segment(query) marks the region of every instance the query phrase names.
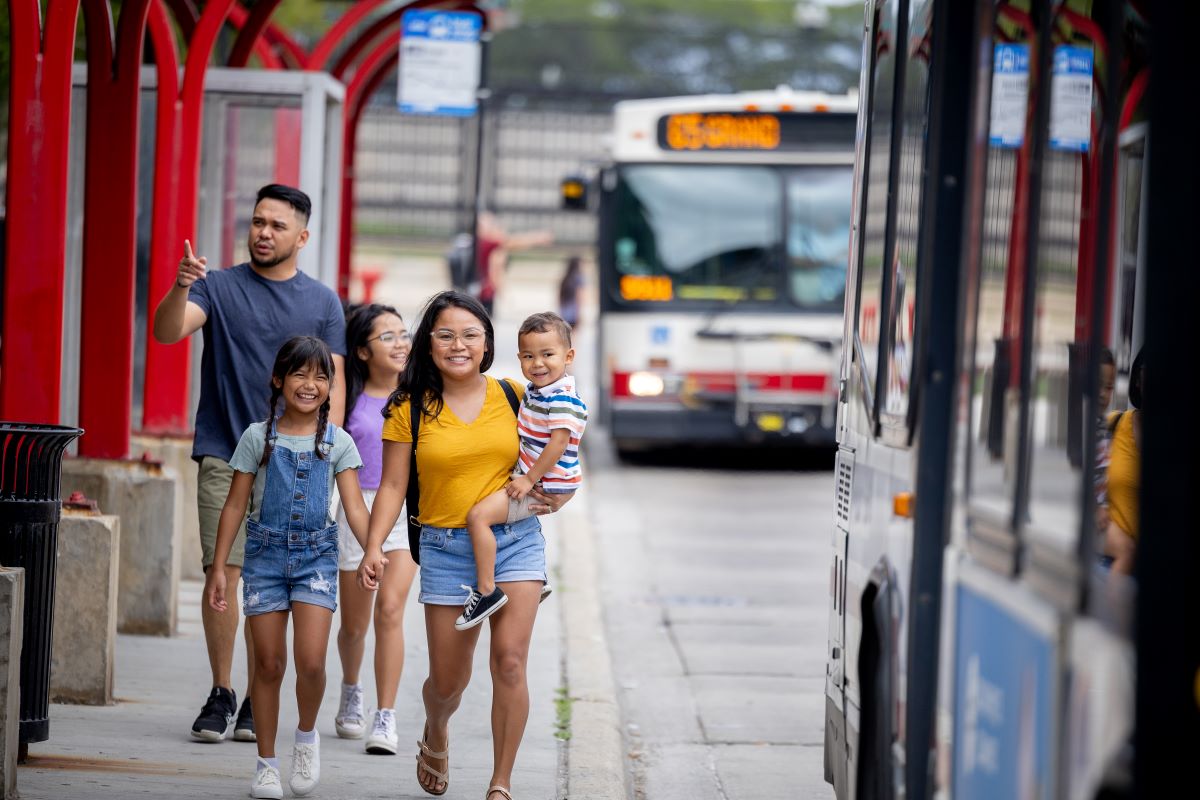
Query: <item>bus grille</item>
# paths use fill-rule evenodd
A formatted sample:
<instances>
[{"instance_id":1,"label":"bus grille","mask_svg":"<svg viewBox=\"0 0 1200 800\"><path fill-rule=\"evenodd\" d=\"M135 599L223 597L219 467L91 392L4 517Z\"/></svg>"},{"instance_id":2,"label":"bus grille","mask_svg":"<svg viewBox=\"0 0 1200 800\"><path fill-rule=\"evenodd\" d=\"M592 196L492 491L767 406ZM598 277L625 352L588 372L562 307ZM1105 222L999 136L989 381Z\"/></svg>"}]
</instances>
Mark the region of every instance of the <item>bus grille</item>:
<instances>
[{"instance_id":1,"label":"bus grille","mask_svg":"<svg viewBox=\"0 0 1200 800\"><path fill-rule=\"evenodd\" d=\"M850 512L850 505L853 471L853 454L839 450L837 461L836 484L836 503L838 519L841 528L848 532Z\"/></svg>"}]
</instances>

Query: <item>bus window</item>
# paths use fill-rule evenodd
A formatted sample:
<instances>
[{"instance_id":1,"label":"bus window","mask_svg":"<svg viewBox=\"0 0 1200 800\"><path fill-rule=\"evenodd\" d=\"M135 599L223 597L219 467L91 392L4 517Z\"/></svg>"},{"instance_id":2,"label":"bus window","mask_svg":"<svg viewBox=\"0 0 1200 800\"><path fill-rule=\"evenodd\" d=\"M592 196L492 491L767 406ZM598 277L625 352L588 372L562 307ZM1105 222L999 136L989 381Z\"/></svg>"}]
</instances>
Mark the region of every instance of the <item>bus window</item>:
<instances>
[{"instance_id":1,"label":"bus window","mask_svg":"<svg viewBox=\"0 0 1200 800\"><path fill-rule=\"evenodd\" d=\"M620 305L642 302L691 306L736 303L778 304L784 300L779 271L769 267L777 257L781 240L782 184L779 172L766 166L664 165L632 165L618 169L612 254L619 279L610 289Z\"/></svg>"},{"instance_id":2,"label":"bus window","mask_svg":"<svg viewBox=\"0 0 1200 800\"><path fill-rule=\"evenodd\" d=\"M1085 420L1085 378L1094 325L1093 313L1096 283L1096 247L1101 236L1110 237L1109 225L1097 224L1107 216L1100 208L1101 159L1094 121L1104 118L1097 84L1103 85L1103 61L1094 58L1108 43L1091 41L1069 16L1058 16L1055 29L1064 35L1053 48L1048 138L1043 163L1034 319L1029 427L1029 535L1069 557L1076 551L1081 523L1084 454L1102 422Z\"/></svg>"},{"instance_id":3,"label":"bus window","mask_svg":"<svg viewBox=\"0 0 1200 800\"><path fill-rule=\"evenodd\" d=\"M931 0L920 3L913 0L910 11L901 140L896 190L897 194L896 237L891 265L892 279L887 321L889 357L887 375L887 388L883 395L884 415L898 417L897 425L906 427L909 404L909 391L913 362L916 313L918 244L928 100L929 60L932 33L930 29L932 6Z\"/></svg>"},{"instance_id":4,"label":"bus window","mask_svg":"<svg viewBox=\"0 0 1200 800\"><path fill-rule=\"evenodd\" d=\"M793 302L806 309L821 310L840 310L844 304L853 172L847 167L811 167L794 170L787 175L787 228L786 243L789 262L789 289Z\"/></svg>"},{"instance_id":5,"label":"bus window","mask_svg":"<svg viewBox=\"0 0 1200 800\"><path fill-rule=\"evenodd\" d=\"M861 265L858 292L856 333L861 350L863 379L872 388L872 396L877 397L876 381L879 362L879 334L881 327L881 307L885 301L884 290L885 265L892 172L891 168L893 115L896 101L896 49L900 32L898 14L900 3L895 0L876 2L871 30L873 51L869 84L868 123L861 226Z\"/></svg>"},{"instance_id":6,"label":"bus window","mask_svg":"<svg viewBox=\"0 0 1200 800\"><path fill-rule=\"evenodd\" d=\"M1029 177L1028 117L1033 104L1028 95L1036 65L1031 44L1036 35L1027 15L1001 2L995 16L985 196L982 211L978 282L974 317L972 373L969 378L971 424L969 468L969 493L973 519L986 515L993 529L1010 530L1016 482L1020 401L1020 368L1022 313L1026 274L1025 232Z\"/></svg>"}]
</instances>

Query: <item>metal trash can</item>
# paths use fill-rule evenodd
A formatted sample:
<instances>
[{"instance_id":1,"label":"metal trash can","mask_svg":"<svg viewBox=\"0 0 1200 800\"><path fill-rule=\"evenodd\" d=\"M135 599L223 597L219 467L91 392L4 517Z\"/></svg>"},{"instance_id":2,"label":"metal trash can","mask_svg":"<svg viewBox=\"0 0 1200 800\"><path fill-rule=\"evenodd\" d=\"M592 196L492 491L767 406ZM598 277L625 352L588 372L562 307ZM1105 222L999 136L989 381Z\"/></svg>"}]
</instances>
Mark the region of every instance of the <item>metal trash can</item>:
<instances>
[{"instance_id":1,"label":"metal trash can","mask_svg":"<svg viewBox=\"0 0 1200 800\"><path fill-rule=\"evenodd\" d=\"M25 569L24 630L20 666L20 740L22 744L44 741L49 737L48 709L58 525L61 515L60 485L62 456L66 447L84 431L62 426L0 422L0 565Z\"/></svg>"}]
</instances>

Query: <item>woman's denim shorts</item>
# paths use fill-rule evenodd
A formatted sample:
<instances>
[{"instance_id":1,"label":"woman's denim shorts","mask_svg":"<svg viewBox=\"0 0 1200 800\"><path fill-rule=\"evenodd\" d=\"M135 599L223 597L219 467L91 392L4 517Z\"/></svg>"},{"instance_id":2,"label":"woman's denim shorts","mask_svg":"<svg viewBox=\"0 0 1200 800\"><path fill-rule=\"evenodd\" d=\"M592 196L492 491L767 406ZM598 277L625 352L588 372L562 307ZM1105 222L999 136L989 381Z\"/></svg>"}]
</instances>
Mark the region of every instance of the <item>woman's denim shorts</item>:
<instances>
[{"instance_id":1,"label":"woman's denim shorts","mask_svg":"<svg viewBox=\"0 0 1200 800\"><path fill-rule=\"evenodd\" d=\"M467 598L467 593L461 586L477 586L475 562L471 540L467 528L440 528L427 525L423 527L420 540L420 590L418 601L427 604L462 606ZM491 526L497 541L495 576L496 583L523 581L546 581L545 543L539 519L535 516L514 523Z\"/></svg>"}]
</instances>

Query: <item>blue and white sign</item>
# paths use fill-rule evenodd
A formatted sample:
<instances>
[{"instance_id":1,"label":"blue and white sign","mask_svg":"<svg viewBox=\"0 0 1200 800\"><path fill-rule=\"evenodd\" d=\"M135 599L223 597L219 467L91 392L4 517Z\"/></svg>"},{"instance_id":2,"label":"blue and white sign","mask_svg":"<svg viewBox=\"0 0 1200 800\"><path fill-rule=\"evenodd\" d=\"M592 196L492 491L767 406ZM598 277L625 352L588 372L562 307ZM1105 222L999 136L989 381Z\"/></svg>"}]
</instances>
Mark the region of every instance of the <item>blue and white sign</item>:
<instances>
[{"instance_id":1,"label":"blue and white sign","mask_svg":"<svg viewBox=\"0 0 1200 800\"><path fill-rule=\"evenodd\" d=\"M1024 621L1017 613L962 584L957 587L955 674L953 797L975 800L1006 800L1010 798L1054 797L1054 766L1051 762L1054 738L1054 698L1052 690L1056 667L1055 649L1049 634Z\"/></svg>"},{"instance_id":2,"label":"blue and white sign","mask_svg":"<svg viewBox=\"0 0 1200 800\"><path fill-rule=\"evenodd\" d=\"M1055 48L1054 54L1051 91L1050 148L1085 153L1089 150L1091 136L1093 73L1093 51L1087 47L1064 45Z\"/></svg>"},{"instance_id":3,"label":"blue and white sign","mask_svg":"<svg viewBox=\"0 0 1200 800\"><path fill-rule=\"evenodd\" d=\"M480 38L482 30L482 17L474 13L414 9L403 13L401 25L398 98L400 111L408 113L459 116L472 116L476 111L480 69Z\"/></svg>"},{"instance_id":4,"label":"blue and white sign","mask_svg":"<svg viewBox=\"0 0 1200 800\"><path fill-rule=\"evenodd\" d=\"M1022 145L1025 130L1029 75L1029 46L1022 44L996 44L994 50L993 74L989 134L989 142L993 147L1018 148Z\"/></svg>"}]
</instances>

